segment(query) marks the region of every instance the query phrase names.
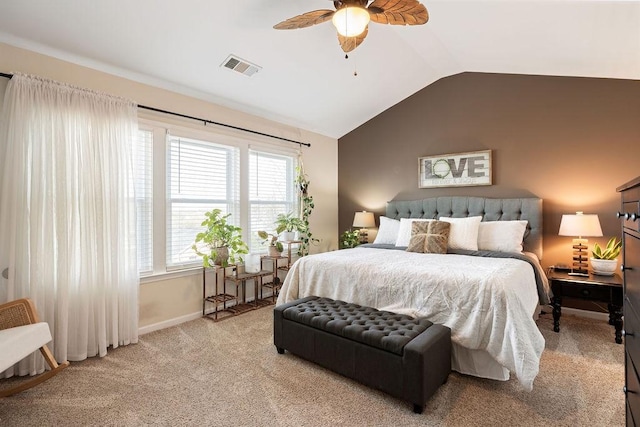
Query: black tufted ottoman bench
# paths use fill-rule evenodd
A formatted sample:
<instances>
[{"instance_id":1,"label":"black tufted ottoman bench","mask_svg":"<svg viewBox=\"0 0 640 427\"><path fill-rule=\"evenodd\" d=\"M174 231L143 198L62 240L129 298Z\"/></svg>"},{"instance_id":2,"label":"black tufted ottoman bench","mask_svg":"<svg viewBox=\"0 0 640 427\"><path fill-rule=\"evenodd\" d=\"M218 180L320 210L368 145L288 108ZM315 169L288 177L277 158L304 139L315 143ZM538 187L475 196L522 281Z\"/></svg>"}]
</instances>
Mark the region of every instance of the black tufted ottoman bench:
<instances>
[{"instance_id":1,"label":"black tufted ottoman bench","mask_svg":"<svg viewBox=\"0 0 640 427\"><path fill-rule=\"evenodd\" d=\"M274 307L274 343L280 355L286 350L340 374L413 403L414 412L422 413L426 402L447 379L451 369L451 330L446 326L434 324L423 318L415 318L331 299L311 296Z\"/></svg>"}]
</instances>

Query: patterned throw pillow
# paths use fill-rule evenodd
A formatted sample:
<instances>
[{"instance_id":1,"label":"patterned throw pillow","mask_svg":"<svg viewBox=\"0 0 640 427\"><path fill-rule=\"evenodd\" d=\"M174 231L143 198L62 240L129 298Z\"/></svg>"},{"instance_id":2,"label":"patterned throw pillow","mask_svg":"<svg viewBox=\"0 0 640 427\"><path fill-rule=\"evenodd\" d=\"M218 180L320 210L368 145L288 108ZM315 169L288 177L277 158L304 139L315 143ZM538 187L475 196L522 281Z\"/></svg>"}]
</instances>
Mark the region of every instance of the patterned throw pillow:
<instances>
[{"instance_id":1,"label":"patterned throw pillow","mask_svg":"<svg viewBox=\"0 0 640 427\"><path fill-rule=\"evenodd\" d=\"M406 251L424 253L437 253L442 254L446 253L451 223L436 220L427 222L414 222L412 225L412 236Z\"/></svg>"}]
</instances>

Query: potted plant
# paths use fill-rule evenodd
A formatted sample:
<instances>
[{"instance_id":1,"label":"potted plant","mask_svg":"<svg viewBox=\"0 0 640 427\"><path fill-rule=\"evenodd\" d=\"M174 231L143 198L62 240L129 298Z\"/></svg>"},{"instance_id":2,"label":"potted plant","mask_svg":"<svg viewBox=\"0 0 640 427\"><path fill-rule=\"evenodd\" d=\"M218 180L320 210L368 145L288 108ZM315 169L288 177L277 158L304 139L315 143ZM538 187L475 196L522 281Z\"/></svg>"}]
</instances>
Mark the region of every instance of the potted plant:
<instances>
[{"instance_id":1,"label":"potted plant","mask_svg":"<svg viewBox=\"0 0 640 427\"><path fill-rule=\"evenodd\" d=\"M612 237L607 243L606 247L603 250L596 242L593 247L592 254L593 255L590 259L594 274L603 275L613 275L617 268L617 258L621 251L622 247L622 242L614 237Z\"/></svg>"},{"instance_id":2,"label":"potted plant","mask_svg":"<svg viewBox=\"0 0 640 427\"><path fill-rule=\"evenodd\" d=\"M278 234L267 233L266 231L258 231L258 234L261 239L263 239L263 243L269 243L268 251L268 255L275 257L280 256L284 248L282 243L278 239Z\"/></svg>"},{"instance_id":3,"label":"potted plant","mask_svg":"<svg viewBox=\"0 0 640 427\"><path fill-rule=\"evenodd\" d=\"M248 248L242 239L242 229L227 222L227 220L232 214L227 214L223 215L221 209L214 209L205 213L206 219L200 224L207 229L201 232L196 235L195 242L192 248L203 260L203 267L209 267L215 265L228 266L230 261L233 264L243 261L241 254L248 254Z\"/></svg>"},{"instance_id":4,"label":"potted plant","mask_svg":"<svg viewBox=\"0 0 640 427\"><path fill-rule=\"evenodd\" d=\"M276 233L280 234L283 241L291 241L295 240L295 232L301 232L304 228L304 224L302 220L294 215L292 211L286 214L279 213L275 221L276 229Z\"/></svg>"},{"instance_id":5,"label":"potted plant","mask_svg":"<svg viewBox=\"0 0 640 427\"><path fill-rule=\"evenodd\" d=\"M339 241L340 245L340 249L354 248L359 245L359 230L347 230L340 235L340 239Z\"/></svg>"}]
</instances>

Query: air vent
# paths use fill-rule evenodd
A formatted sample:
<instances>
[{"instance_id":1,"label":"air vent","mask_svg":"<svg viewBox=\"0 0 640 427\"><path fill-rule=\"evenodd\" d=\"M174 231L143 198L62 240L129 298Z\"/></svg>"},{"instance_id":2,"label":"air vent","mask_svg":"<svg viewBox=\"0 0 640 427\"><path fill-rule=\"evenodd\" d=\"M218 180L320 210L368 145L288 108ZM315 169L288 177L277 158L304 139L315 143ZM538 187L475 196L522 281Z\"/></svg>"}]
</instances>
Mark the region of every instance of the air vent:
<instances>
[{"instance_id":1,"label":"air vent","mask_svg":"<svg viewBox=\"0 0 640 427\"><path fill-rule=\"evenodd\" d=\"M257 72L261 70L262 67L251 63L240 58L234 55L229 55L221 65L221 67L224 67L248 76L251 76Z\"/></svg>"}]
</instances>

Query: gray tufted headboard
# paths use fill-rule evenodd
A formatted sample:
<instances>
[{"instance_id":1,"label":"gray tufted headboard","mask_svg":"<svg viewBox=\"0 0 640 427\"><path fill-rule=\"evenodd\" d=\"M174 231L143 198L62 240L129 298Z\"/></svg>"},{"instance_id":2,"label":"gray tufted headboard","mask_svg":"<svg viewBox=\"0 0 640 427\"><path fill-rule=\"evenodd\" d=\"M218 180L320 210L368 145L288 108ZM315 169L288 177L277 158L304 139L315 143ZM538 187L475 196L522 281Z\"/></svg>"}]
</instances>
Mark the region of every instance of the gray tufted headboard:
<instances>
[{"instance_id":1,"label":"gray tufted headboard","mask_svg":"<svg viewBox=\"0 0 640 427\"><path fill-rule=\"evenodd\" d=\"M492 198L453 196L447 196L408 201L391 201L387 203L386 212L387 217L396 219L405 218L428 218L437 219L442 216L449 217L459 217L482 216L484 221L528 220L528 225L524 240L524 250L535 253L542 260L542 199L536 198Z\"/></svg>"}]
</instances>

